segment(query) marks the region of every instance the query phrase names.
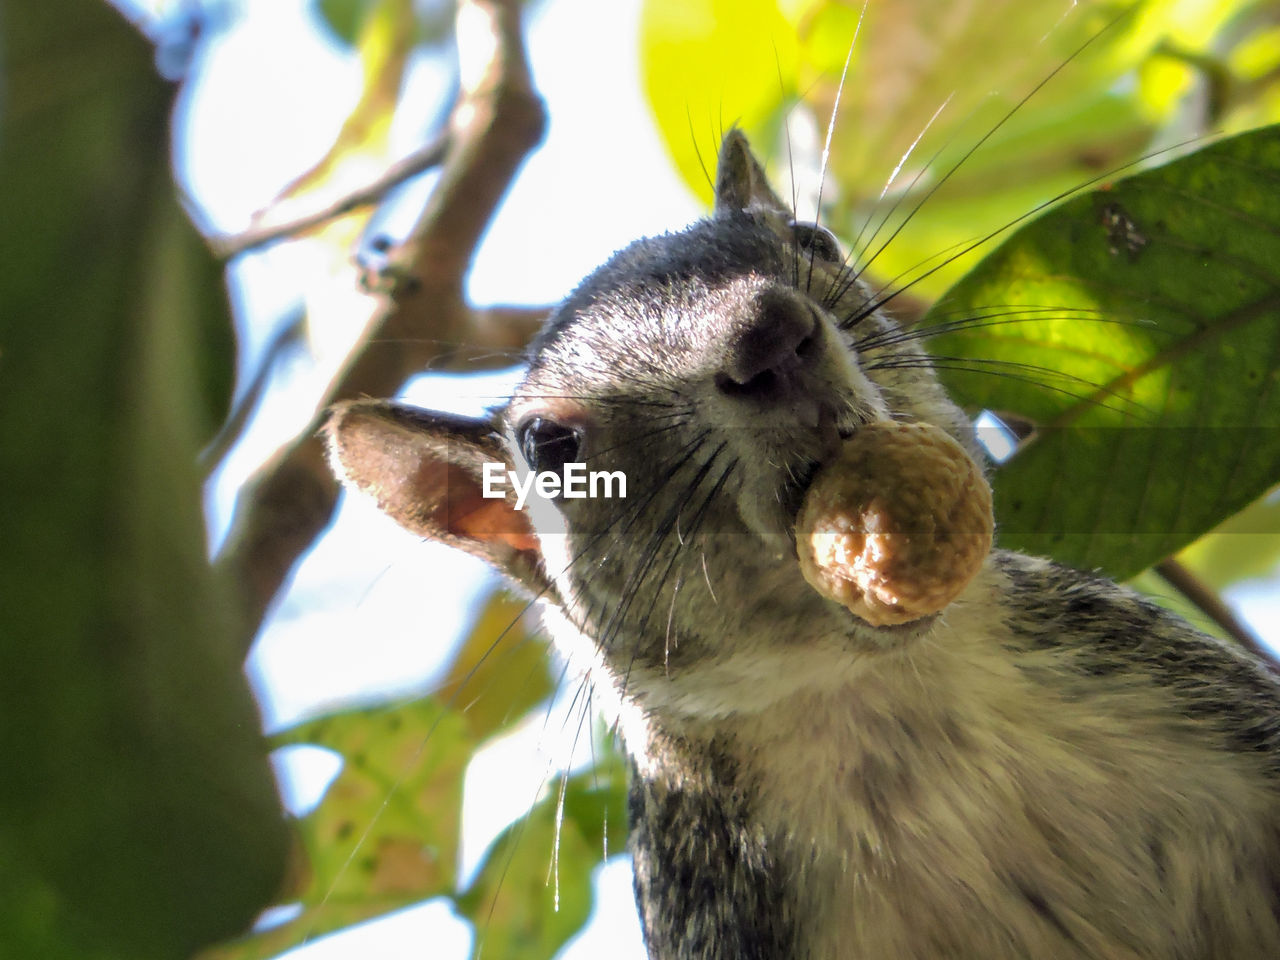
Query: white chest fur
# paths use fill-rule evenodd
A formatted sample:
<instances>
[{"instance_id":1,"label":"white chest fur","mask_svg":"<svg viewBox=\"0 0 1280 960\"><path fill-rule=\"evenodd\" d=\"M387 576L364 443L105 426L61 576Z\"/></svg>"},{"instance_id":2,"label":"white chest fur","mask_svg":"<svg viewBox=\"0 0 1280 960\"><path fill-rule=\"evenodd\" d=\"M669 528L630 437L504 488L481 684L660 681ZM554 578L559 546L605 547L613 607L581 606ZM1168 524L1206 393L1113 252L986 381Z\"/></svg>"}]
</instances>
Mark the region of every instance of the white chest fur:
<instances>
[{"instance_id":1,"label":"white chest fur","mask_svg":"<svg viewBox=\"0 0 1280 960\"><path fill-rule=\"evenodd\" d=\"M989 606L959 604L929 640L881 657L846 687L794 694L758 713L717 722L755 794L754 820L794 872L813 958L1181 957L1207 910L1239 933L1224 932L1222 942L1248 945L1253 916L1268 909L1264 892L1236 889L1237 863L1264 842L1254 834L1269 800L1254 771L1172 714L1156 686L1130 676L1076 686L1044 679L1068 674L1053 653L1023 654L1016 664L992 626Z\"/></svg>"}]
</instances>

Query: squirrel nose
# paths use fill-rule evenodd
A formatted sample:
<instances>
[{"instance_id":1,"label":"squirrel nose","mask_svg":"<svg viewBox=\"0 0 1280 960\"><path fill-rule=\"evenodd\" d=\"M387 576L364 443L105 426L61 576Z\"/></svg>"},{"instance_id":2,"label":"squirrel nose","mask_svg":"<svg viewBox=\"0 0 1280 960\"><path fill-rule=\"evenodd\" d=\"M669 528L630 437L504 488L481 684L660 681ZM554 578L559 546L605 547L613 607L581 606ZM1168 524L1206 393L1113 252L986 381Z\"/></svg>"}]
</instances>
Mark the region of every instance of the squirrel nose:
<instances>
[{"instance_id":1,"label":"squirrel nose","mask_svg":"<svg viewBox=\"0 0 1280 960\"><path fill-rule=\"evenodd\" d=\"M815 363L820 351L821 328L815 312L799 293L787 288L773 287L758 294L745 314L745 319L730 341L721 369L715 376L715 387L726 396L773 400L798 387L795 374Z\"/></svg>"}]
</instances>

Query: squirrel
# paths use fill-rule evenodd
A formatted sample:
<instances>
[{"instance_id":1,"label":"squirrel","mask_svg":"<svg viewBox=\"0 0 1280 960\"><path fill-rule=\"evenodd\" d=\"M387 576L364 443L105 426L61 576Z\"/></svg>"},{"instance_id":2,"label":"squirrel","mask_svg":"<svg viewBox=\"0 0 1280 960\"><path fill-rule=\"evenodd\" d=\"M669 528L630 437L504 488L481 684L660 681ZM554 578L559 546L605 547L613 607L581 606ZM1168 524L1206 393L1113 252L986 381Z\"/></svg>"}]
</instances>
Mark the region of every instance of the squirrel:
<instances>
[{"instance_id":1,"label":"squirrel","mask_svg":"<svg viewBox=\"0 0 1280 960\"><path fill-rule=\"evenodd\" d=\"M809 481L845 439L870 422L908 419L938 426L980 459L972 425L924 363L884 362L925 356L849 274L837 240L821 225L795 222L736 129L720 147L712 215L678 233L640 240L614 255L557 308L529 350L529 368L507 404L476 420L375 400L335 406L325 428L334 470L410 530L482 557L539 602L550 637L616 718L631 762L629 809L636 896L649 955L656 960L937 960L1280 958L1280 683L1265 664L1110 581L1033 557L995 548L964 592L937 615L877 628L806 586L795 557L795 518ZM576 464L626 474L627 498L531 497L527 510L485 488L486 463L523 477Z\"/></svg>"}]
</instances>

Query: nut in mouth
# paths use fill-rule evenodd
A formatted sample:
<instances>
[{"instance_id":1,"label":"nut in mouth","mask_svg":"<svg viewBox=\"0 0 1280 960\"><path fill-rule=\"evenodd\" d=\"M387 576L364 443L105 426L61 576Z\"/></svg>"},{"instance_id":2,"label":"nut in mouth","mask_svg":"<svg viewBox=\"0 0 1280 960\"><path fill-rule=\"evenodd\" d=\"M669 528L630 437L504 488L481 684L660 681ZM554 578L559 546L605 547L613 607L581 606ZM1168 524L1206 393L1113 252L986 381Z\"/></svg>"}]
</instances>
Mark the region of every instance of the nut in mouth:
<instances>
[{"instance_id":1,"label":"nut in mouth","mask_svg":"<svg viewBox=\"0 0 1280 960\"><path fill-rule=\"evenodd\" d=\"M842 422L839 414L834 408L823 405L820 409L813 435L816 440L817 455L806 457L787 467L787 475L778 492L778 497L788 519L788 530L794 540L794 525L805 496L814 479L823 466L836 457L845 441L849 440L857 431L857 424L850 422Z\"/></svg>"}]
</instances>

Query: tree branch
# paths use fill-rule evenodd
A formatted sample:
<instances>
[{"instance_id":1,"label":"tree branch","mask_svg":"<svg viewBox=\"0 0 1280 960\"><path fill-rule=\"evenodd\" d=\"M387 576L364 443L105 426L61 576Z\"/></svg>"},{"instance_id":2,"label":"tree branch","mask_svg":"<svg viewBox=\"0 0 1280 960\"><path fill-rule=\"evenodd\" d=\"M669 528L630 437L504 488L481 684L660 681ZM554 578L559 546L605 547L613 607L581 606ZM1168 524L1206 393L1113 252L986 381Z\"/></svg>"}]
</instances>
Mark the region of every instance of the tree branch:
<instances>
[{"instance_id":1,"label":"tree branch","mask_svg":"<svg viewBox=\"0 0 1280 960\"><path fill-rule=\"evenodd\" d=\"M448 152L448 133L442 130L432 141L393 165L372 183L353 191L321 209L281 223L252 228L238 235L210 239L210 245L217 256L227 259L282 239L292 237L324 224L345 214L380 202L389 191L409 179L439 165Z\"/></svg>"},{"instance_id":2,"label":"tree branch","mask_svg":"<svg viewBox=\"0 0 1280 960\"><path fill-rule=\"evenodd\" d=\"M315 435L327 406L337 399L394 395L409 377L428 368L473 368L524 346L544 311L505 307L474 310L463 298L464 280L480 238L521 163L542 138L546 121L543 105L532 86L521 34L518 0L460 0L457 17L461 87L444 135L441 173L431 197L405 243L389 252L390 275L411 279L379 297L383 301L346 368L335 377L318 404L316 415L296 440L262 468L242 489L227 546L218 562L239 583L247 622L258 625L300 556L329 523L337 497L337 484L326 465L321 443ZM245 637L245 654L253 638Z\"/></svg>"},{"instance_id":3,"label":"tree branch","mask_svg":"<svg viewBox=\"0 0 1280 960\"><path fill-rule=\"evenodd\" d=\"M1198 579L1193 573L1175 559L1168 558L1156 565L1154 569L1162 578L1238 643L1269 665L1275 665L1274 656L1248 627L1241 623L1215 592Z\"/></svg>"}]
</instances>

